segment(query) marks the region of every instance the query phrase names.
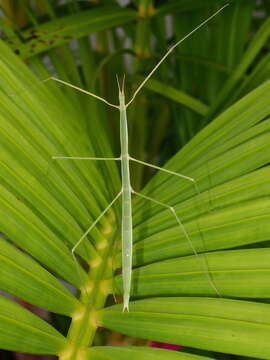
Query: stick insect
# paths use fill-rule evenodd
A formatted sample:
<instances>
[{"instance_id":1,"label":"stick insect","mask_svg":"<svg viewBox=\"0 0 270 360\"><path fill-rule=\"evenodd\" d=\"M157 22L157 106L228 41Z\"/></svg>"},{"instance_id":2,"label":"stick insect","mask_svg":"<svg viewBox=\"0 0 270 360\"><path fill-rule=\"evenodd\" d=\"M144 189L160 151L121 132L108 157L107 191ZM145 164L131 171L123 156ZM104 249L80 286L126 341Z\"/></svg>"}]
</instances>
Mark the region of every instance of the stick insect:
<instances>
[{"instance_id":1,"label":"stick insect","mask_svg":"<svg viewBox=\"0 0 270 360\"><path fill-rule=\"evenodd\" d=\"M70 87L93 97L118 110L120 115L120 138L121 156L114 158L58 156L53 156L52 159L92 160L99 161L121 161L121 171L122 187L120 191L91 225L78 241L72 249L72 254L75 260L75 252L77 248L104 215L122 195L122 229L121 233L122 241L122 265L123 287L123 311L129 311L129 303L131 286L132 266L132 249L133 245L132 240L133 236L132 223L132 210L131 195L133 194L153 202L170 210L175 218L190 246L194 254L198 256L197 252L193 245L191 240L184 226L176 213L175 209L169 205L144 195L137 192L132 189L130 178L130 167L129 162L132 161L167 173L171 175L177 176L193 183L198 191L195 179L155 165L150 164L129 156L127 114L127 109L132 103L145 84L157 70L174 49L223 10L230 4L226 4L213 14L201 23L185 36L172 46L158 62L137 88L128 102L125 102L125 93L124 88L125 84L124 77L121 85L117 77L117 81L119 101L119 105L112 104L105 99L95 94L80 88L57 78L51 76L48 80L53 80L62 84ZM212 286L218 295L218 290L212 282Z\"/></svg>"}]
</instances>

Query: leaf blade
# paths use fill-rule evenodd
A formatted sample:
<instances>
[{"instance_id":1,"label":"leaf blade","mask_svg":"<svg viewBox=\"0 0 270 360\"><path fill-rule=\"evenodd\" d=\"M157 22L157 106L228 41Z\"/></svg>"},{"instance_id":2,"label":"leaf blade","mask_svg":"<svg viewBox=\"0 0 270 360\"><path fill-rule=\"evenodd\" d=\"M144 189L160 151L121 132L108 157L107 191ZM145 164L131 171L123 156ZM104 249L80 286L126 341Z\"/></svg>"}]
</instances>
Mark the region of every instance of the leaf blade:
<instances>
[{"instance_id":1,"label":"leaf blade","mask_svg":"<svg viewBox=\"0 0 270 360\"><path fill-rule=\"evenodd\" d=\"M50 325L19 305L8 299L0 295L0 331L1 329L0 346L3 349L29 353L44 354L58 354L66 347L66 341L64 337Z\"/></svg>"},{"instance_id":2,"label":"leaf blade","mask_svg":"<svg viewBox=\"0 0 270 360\"><path fill-rule=\"evenodd\" d=\"M70 315L79 309L80 304L76 299L57 279L31 259L17 249L2 238L0 238L0 245L1 253L0 258L1 270L0 285L1 289L6 291L30 303L54 312L66 315Z\"/></svg>"},{"instance_id":3,"label":"leaf blade","mask_svg":"<svg viewBox=\"0 0 270 360\"><path fill-rule=\"evenodd\" d=\"M129 335L159 341L232 354L258 357L264 359L270 359L270 346L268 339L270 324L269 319L265 317L265 313L269 311L269 305L236 300L205 298L154 298L130 303L130 312L121 313L121 307L117 305L98 312L97 317L99 325Z\"/></svg>"},{"instance_id":4,"label":"leaf blade","mask_svg":"<svg viewBox=\"0 0 270 360\"><path fill-rule=\"evenodd\" d=\"M149 360L161 360L165 359L172 360L211 360L212 358L208 357L179 352L147 347L134 347L126 346L122 347L118 346L109 346L103 347L99 346L95 346L87 350L87 359L96 360L104 360L105 356L107 360L126 360L127 358L131 360L136 360L141 357L145 357Z\"/></svg>"}]
</instances>

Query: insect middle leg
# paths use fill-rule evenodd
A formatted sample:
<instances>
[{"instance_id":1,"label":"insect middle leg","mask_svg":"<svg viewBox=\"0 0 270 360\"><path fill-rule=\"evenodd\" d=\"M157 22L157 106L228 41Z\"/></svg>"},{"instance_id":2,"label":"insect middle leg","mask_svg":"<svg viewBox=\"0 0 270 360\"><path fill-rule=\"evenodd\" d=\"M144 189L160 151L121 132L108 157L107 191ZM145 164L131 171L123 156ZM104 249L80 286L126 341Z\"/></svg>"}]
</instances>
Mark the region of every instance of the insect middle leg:
<instances>
[{"instance_id":1,"label":"insect middle leg","mask_svg":"<svg viewBox=\"0 0 270 360\"><path fill-rule=\"evenodd\" d=\"M174 207L167 204L135 191L132 188L132 193L147 200L151 201L171 211L172 214L175 218L189 244L192 251L198 260L202 260L196 249L191 240L191 239L182 222L178 216ZM171 175L174 175L192 182L198 195L200 194L200 192L195 179L176 172L159 167L134 158L130 157L130 160L147 166L167 173ZM209 269L205 260L203 266L204 267L203 271L204 271L207 277L208 281L212 288L218 296L222 296L219 291L209 273Z\"/></svg>"}]
</instances>

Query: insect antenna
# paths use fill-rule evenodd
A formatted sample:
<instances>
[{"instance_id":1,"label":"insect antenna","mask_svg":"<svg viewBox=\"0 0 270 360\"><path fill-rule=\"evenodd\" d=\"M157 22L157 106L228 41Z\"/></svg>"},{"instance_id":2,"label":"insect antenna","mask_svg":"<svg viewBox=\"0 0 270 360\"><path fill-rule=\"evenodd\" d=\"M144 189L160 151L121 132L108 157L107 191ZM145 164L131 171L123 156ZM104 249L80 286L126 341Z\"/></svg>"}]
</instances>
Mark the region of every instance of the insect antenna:
<instances>
[{"instance_id":1,"label":"insect antenna","mask_svg":"<svg viewBox=\"0 0 270 360\"><path fill-rule=\"evenodd\" d=\"M177 46L178 46L184 41L188 38L200 28L204 26L206 24L226 7L230 5L227 3L204 21L201 23L191 31L172 46L164 55L158 62L137 88L129 101L126 105L127 108L131 103L132 103L139 92L143 87L145 84L152 76L157 70L164 61Z\"/></svg>"},{"instance_id":2,"label":"insect antenna","mask_svg":"<svg viewBox=\"0 0 270 360\"><path fill-rule=\"evenodd\" d=\"M118 76L116 73L117 84L119 93L124 94L125 82L125 73L123 76L122 81L121 83Z\"/></svg>"}]
</instances>

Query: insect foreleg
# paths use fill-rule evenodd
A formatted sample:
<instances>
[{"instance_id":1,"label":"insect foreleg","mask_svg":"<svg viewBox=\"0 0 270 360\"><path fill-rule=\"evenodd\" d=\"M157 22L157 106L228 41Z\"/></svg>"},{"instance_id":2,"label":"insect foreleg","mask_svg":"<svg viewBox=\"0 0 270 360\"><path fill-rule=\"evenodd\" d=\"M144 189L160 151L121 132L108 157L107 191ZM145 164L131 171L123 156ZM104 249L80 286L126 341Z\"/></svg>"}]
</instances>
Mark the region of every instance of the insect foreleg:
<instances>
[{"instance_id":1,"label":"insect foreleg","mask_svg":"<svg viewBox=\"0 0 270 360\"><path fill-rule=\"evenodd\" d=\"M45 82L51 80L53 80L60 83L64 85L72 88L78 90L78 91L90 96L91 96L105 103L111 107L117 108L118 110L119 106L117 105L112 104L105 99L91 92L85 90L67 82L62 80L55 77L49 77L48 79L42 80Z\"/></svg>"}]
</instances>

